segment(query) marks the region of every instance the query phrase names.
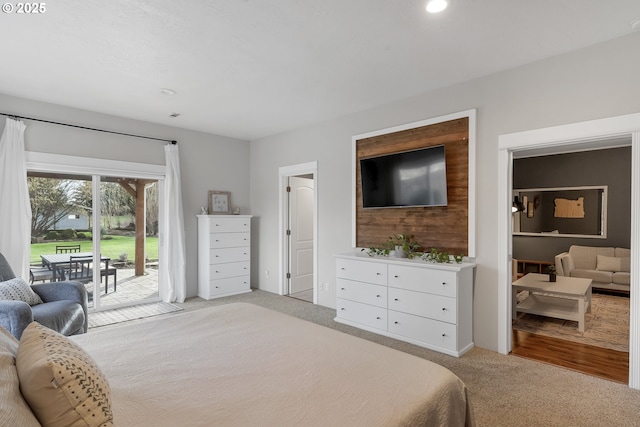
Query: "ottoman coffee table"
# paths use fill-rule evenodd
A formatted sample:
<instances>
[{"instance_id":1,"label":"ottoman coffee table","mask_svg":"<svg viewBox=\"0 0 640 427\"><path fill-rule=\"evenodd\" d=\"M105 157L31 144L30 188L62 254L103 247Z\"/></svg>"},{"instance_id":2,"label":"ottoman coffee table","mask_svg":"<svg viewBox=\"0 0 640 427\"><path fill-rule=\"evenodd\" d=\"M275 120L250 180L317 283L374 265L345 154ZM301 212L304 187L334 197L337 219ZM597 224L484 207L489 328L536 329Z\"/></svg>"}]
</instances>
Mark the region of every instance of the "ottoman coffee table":
<instances>
[{"instance_id":1,"label":"ottoman coffee table","mask_svg":"<svg viewBox=\"0 0 640 427\"><path fill-rule=\"evenodd\" d=\"M591 298L592 294L591 279L557 276L556 282L550 282L548 274L529 273L512 283L512 313L515 320L518 312L528 313L567 320L578 321L578 330L584 333L585 313L591 311ZM529 296L518 304L516 300L517 293L523 290L529 291Z\"/></svg>"}]
</instances>

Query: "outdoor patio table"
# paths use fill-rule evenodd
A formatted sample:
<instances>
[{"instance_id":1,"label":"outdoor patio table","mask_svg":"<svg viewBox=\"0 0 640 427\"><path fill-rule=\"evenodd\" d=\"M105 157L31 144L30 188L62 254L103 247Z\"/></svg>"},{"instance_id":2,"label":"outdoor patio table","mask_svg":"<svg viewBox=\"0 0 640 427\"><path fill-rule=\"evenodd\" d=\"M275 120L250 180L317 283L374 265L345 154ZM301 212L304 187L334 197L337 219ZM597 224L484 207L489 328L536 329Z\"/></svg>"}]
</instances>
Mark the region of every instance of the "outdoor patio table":
<instances>
[{"instance_id":1,"label":"outdoor patio table","mask_svg":"<svg viewBox=\"0 0 640 427\"><path fill-rule=\"evenodd\" d=\"M43 266L47 266L53 271L52 277L52 281L57 281L57 266L67 264L70 262L71 256L76 257L91 257L94 255L90 252L80 252L78 253L68 253L46 254L41 254L41 257ZM105 270L108 271L110 258L105 256L101 256L100 261L105 263ZM108 290L108 274L105 278L105 284Z\"/></svg>"}]
</instances>

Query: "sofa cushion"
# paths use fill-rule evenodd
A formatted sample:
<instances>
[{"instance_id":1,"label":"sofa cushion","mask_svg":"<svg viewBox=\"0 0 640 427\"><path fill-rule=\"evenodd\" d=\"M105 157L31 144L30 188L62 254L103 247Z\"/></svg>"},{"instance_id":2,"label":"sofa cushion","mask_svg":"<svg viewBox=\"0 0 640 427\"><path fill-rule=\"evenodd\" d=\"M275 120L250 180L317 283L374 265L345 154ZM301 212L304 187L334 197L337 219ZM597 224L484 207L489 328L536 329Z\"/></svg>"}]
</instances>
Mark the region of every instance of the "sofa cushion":
<instances>
[{"instance_id":1,"label":"sofa cushion","mask_svg":"<svg viewBox=\"0 0 640 427\"><path fill-rule=\"evenodd\" d=\"M571 277L586 278L590 279L595 282L608 283L612 283L613 273L606 271L590 270L579 269L575 268L571 273Z\"/></svg>"},{"instance_id":2,"label":"sofa cushion","mask_svg":"<svg viewBox=\"0 0 640 427\"><path fill-rule=\"evenodd\" d=\"M98 426L102 427L113 426L109 387L106 378L90 356L76 344L67 338L33 321L25 330L20 341L16 358L16 365L23 395L43 427L89 426Z\"/></svg>"},{"instance_id":3,"label":"sofa cushion","mask_svg":"<svg viewBox=\"0 0 640 427\"><path fill-rule=\"evenodd\" d=\"M0 377L2 380L0 382L0 426L12 426L39 427L40 425L22 396L19 386L19 380L17 370L15 364L15 358L18 348L18 341L7 331L0 326Z\"/></svg>"},{"instance_id":4,"label":"sofa cushion","mask_svg":"<svg viewBox=\"0 0 640 427\"><path fill-rule=\"evenodd\" d=\"M25 302L31 306L42 304L42 300L21 277L16 277L6 281L0 282L0 300L16 300Z\"/></svg>"},{"instance_id":5,"label":"sofa cushion","mask_svg":"<svg viewBox=\"0 0 640 427\"><path fill-rule=\"evenodd\" d=\"M597 255L597 263L596 270L604 271L617 272L630 272L630 257L610 257L602 255Z\"/></svg>"},{"instance_id":6,"label":"sofa cushion","mask_svg":"<svg viewBox=\"0 0 640 427\"><path fill-rule=\"evenodd\" d=\"M630 273L626 272L614 272L613 275L612 279L613 283L617 284L630 285Z\"/></svg>"},{"instance_id":7,"label":"sofa cushion","mask_svg":"<svg viewBox=\"0 0 640 427\"><path fill-rule=\"evenodd\" d=\"M591 270L595 270L597 263L597 255L603 255L613 257L614 255L614 247L596 247L572 245L568 251L573 259L576 269Z\"/></svg>"},{"instance_id":8,"label":"sofa cushion","mask_svg":"<svg viewBox=\"0 0 640 427\"><path fill-rule=\"evenodd\" d=\"M614 251L615 251L615 256L618 257L630 257L631 255L631 250L626 248L620 248L616 247Z\"/></svg>"},{"instance_id":9,"label":"sofa cushion","mask_svg":"<svg viewBox=\"0 0 640 427\"><path fill-rule=\"evenodd\" d=\"M32 308L33 320L43 325L61 333L63 335L72 335L77 333L84 332L85 315L81 305L74 301L66 300L60 300L58 301L53 301L34 306Z\"/></svg>"}]
</instances>

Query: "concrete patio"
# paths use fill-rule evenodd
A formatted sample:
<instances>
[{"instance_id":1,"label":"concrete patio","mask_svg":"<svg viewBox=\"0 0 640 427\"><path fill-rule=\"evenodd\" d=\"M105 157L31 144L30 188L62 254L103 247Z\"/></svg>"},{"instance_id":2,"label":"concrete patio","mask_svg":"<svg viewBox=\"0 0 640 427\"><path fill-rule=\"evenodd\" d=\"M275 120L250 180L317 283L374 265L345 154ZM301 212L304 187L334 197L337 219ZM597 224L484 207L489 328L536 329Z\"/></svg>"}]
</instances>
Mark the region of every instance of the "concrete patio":
<instances>
[{"instance_id":1,"label":"concrete patio","mask_svg":"<svg viewBox=\"0 0 640 427\"><path fill-rule=\"evenodd\" d=\"M117 285L114 292L113 277L109 276L109 286L108 293L105 293L104 282L102 284L100 291L101 308L104 309L110 306L125 304L135 302L141 303L158 298L158 269L146 267L144 276L134 276L134 268L119 268L117 271ZM93 293L93 282L85 284L88 292ZM93 299L90 297L89 307L93 307Z\"/></svg>"}]
</instances>

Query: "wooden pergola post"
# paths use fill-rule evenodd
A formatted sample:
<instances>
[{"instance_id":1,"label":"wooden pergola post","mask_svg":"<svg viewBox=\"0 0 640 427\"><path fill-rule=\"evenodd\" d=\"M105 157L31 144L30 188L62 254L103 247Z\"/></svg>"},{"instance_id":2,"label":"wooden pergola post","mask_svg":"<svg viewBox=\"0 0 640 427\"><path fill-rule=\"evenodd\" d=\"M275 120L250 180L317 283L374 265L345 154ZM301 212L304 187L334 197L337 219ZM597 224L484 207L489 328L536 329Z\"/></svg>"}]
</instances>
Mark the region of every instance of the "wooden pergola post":
<instances>
[{"instance_id":1,"label":"wooden pergola post","mask_svg":"<svg viewBox=\"0 0 640 427\"><path fill-rule=\"evenodd\" d=\"M145 260L146 256L145 252L146 232L146 201L145 190L147 185L155 181L132 179L123 179L118 182L136 201L135 210L135 223L136 227L135 238L135 259L134 264L136 277L144 275L145 269Z\"/></svg>"}]
</instances>

